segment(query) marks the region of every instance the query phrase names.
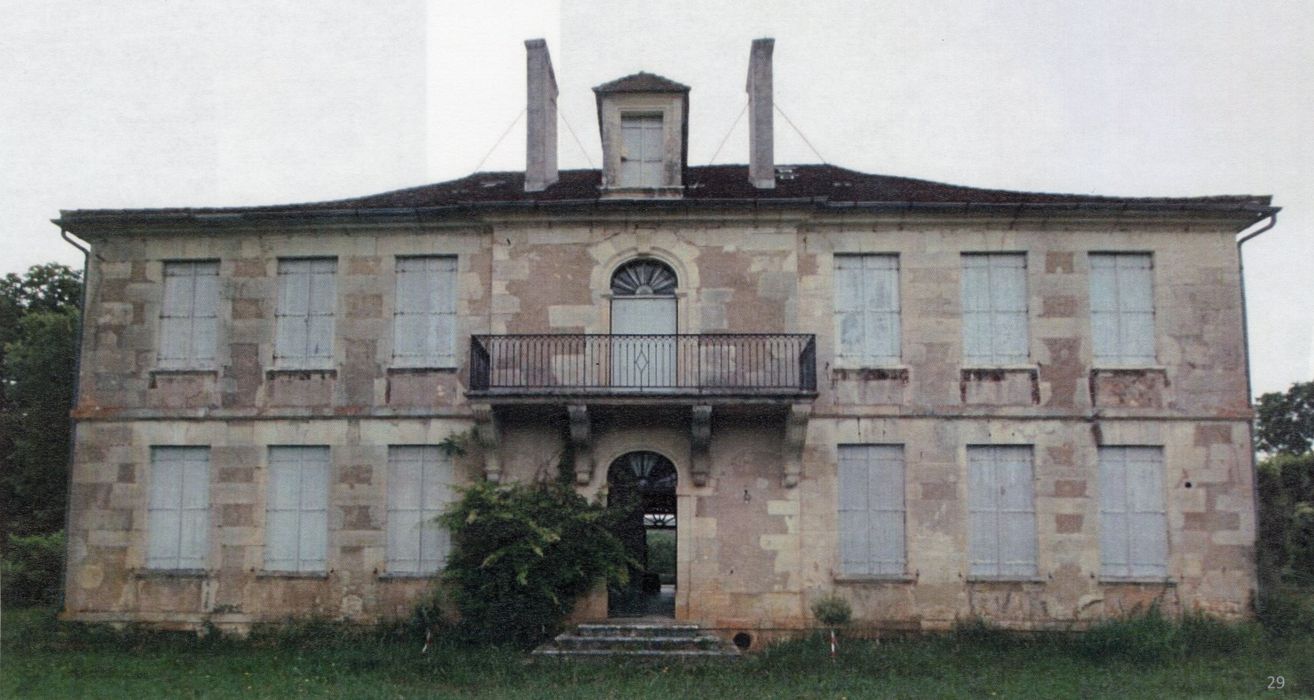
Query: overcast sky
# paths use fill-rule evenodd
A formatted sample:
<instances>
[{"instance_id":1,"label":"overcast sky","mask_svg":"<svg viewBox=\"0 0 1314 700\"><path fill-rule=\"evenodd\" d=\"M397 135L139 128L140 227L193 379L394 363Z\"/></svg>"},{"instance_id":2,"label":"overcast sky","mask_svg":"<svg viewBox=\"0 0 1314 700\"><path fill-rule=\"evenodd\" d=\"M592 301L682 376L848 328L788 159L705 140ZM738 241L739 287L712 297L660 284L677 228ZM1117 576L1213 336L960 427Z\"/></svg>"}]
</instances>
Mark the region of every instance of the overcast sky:
<instances>
[{"instance_id":1,"label":"overcast sky","mask_svg":"<svg viewBox=\"0 0 1314 700\"><path fill-rule=\"evenodd\" d=\"M750 40L774 36L776 101L826 161L855 169L983 187L1132 196L1271 194L1284 210L1277 227L1244 247L1255 389L1268 392L1314 376L1314 137L1314 3L1269 1L931 2L631 0L483 2L244 0L181 2L165 0L3 0L0 17L0 273L51 260L82 264L48 221L61 209L285 203L360 195L461 176L476 168L518 170L524 166L524 38L547 38L561 91L559 111L571 129L559 128L561 167L589 167L600 159L592 86L641 69L691 85L690 164L714 162L746 162L748 125L740 119ZM817 162L817 154L782 120L776 120L778 162Z\"/></svg>"}]
</instances>

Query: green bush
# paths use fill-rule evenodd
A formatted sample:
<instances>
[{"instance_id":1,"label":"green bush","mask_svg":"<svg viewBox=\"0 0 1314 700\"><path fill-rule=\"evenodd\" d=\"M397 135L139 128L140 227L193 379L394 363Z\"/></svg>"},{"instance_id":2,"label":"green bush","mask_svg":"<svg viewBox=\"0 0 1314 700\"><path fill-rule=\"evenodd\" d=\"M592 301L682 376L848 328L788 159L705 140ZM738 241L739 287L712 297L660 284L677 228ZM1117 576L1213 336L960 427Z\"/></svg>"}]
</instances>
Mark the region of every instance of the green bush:
<instances>
[{"instance_id":1,"label":"green bush","mask_svg":"<svg viewBox=\"0 0 1314 700\"><path fill-rule=\"evenodd\" d=\"M1288 639L1314 635L1314 596L1311 591L1303 591L1294 587L1276 587L1259 598L1257 606L1257 617L1266 634L1273 639Z\"/></svg>"},{"instance_id":2,"label":"green bush","mask_svg":"<svg viewBox=\"0 0 1314 700\"><path fill-rule=\"evenodd\" d=\"M1283 581L1314 582L1314 452L1301 455L1278 454L1262 462L1258 470L1258 485L1259 507L1258 538L1260 570L1264 587L1272 589Z\"/></svg>"},{"instance_id":3,"label":"green bush","mask_svg":"<svg viewBox=\"0 0 1314 700\"><path fill-rule=\"evenodd\" d=\"M438 520L451 531L454 546L443 575L460 615L460 628L466 637L476 641L531 645L557 632L577 599L603 580L622 586L628 581L627 566L633 564L621 541L610 531L615 515L599 503L591 503L574 492L572 486L558 481L500 486L484 482L471 486Z\"/></svg>"},{"instance_id":4,"label":"green bush","mask_svg":"<svg viewBox=\"0 0 1314 700\"><path fill-rule=\"evenodd\" d=\"M1157 606L1151 606L1148 610L1096 623L1075 640L1076 650L1087 657L1102 660L1119 660L1150 663L1214 654L1240 652L1259 642L1261 635L1255 624L1226 622L1201 613L1189 613L1178 619L1167 618Z\"/></svg>"},{"instance_id":5,"label":"green bush","mask_svg":"<svg viewBox=\"0 0 1314 700\"><path fill-rule=\"evenodd\" d=\"M65 543L64 532L30 535L11 535L8 540L0 567L0 583L3 587L2 595L6 606L25 605L50 605L58 602L62 588L62 578Z\"/></svg>"},{"instance_id":6,"label":"green bush","mask_svg":"<svg viewBox=\"0 0 1314 700\"><path fill-rule=\"evenodd\" d=\"M676 545L675 532L671 530L649 530L647 534L648 556L648 572L658 574L663 584L675 583L676 567Z\"/></svg>"},{"instance_id":7,"label":"green bush","mask_svg":"<svg viewBox=\"0 0 1314 700\"><path fill-rule=\"evenodd\" d=\"M815 618L824 625L831 627L843 626L851 620L852 609L849 603L843 598L836 594L831 593L818 598L812 604L811 609Z\"/></svg>"}]
</instances>

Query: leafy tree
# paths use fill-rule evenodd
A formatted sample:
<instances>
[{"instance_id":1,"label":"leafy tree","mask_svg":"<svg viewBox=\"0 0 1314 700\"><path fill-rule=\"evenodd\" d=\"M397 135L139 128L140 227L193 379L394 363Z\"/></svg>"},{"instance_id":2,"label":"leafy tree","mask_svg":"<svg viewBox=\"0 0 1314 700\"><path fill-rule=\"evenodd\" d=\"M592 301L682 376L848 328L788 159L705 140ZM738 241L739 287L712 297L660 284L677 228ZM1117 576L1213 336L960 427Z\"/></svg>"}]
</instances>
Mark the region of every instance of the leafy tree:
<instances>
[{"instance_id":1,"label":"leafy tree","mask_svg":"<svg viewBox=\"0 0 1314 700\"><path fill-rule=\"evenodd\" d=\"M467 636L476 640L530 645L556 632L578 598L604 580L624 585L631 562L621 541L612 532L614 512L577 494L570 485L555 480L500 486L482 481L470 487L438 520L451 531L454 545L444 575L461 618L460 625Z\"/></svg>"},{"instance_id":2,"label":"leafy tree","mask_svg":"<svg viewBox=\"0 0 1314 700\"><path fill-rule=\"evenodd\" d=\"M61 530L65 511L69 428L68 412L72 402L82 280L80 274L63 265L53 263L31 267L25 276L9 273L0 279L0 519L0 544L7 545L10 535L29 535Z\"/></svg>"},{"instance_id":3,"label":"leafy tree","mask_svg":"<svg viewBox=\"0 0 1314 700\"><path fill-rule=\"evenodd\" d=\"M1260 395L1257 410L1258 416L1257 447L1269 453L1303 454L1314 448L1314 381L1294 384L1284 393L1272 392Z\"/></svg>"}]
</instances>

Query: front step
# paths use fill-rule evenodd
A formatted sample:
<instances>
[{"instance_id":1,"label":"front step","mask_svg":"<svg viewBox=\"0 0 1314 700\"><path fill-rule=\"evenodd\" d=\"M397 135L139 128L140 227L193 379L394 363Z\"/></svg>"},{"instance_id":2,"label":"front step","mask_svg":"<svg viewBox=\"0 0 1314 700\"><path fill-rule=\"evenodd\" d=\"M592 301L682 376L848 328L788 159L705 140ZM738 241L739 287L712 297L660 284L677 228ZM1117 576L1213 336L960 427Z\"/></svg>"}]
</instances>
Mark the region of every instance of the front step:
<instances>
[{"instance_id":1,"label":"front step","mask_svg":"<svg viewBox=\"0 0 1314 700\"><path fill-rule=\"evenodd\" d=\"M581 624L535 649L533 655L540 658L573 659L577 660L610 658L661 661L706 660L734 659L740 656L739 649L714 635L705 633L696 625L603 623L599 624Z\"/></svg>"}]
</instances>

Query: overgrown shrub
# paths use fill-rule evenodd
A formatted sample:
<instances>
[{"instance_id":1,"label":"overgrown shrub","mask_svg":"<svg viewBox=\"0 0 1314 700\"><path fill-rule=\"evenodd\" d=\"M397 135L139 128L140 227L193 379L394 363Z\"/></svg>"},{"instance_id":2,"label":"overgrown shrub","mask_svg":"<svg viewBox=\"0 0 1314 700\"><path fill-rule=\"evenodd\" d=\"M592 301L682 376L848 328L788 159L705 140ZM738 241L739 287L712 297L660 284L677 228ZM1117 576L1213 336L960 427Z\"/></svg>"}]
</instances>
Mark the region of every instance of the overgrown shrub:
<instances>
[{"instance_id":1,"label":"overgrown shrub","mask_svg":"<svg viewBox=\"0 0 1314 700\"><path fill-rule=\"evenodd\" d=\"M1274 639L1287 639L1304 636L1314 636L1314 596L1307 591L1284 587L1275 587L1264 594L1257 603L1257 617L1264 630L1265 634Z\"/></svg>"},{"instance_id":2,"label":"overgrown shrub","mask_svg":"<svg viewBox=\"0 0 1314 700\"><path fill-rule=\"evenodd\" d=\"M10 535L0 567L0 585L4 588L0 592L7 607L22 605L50 605L59 601L62 584L62 575L65 546L65 534L61 531L49 534L21 535Z\"/></svg>"},{"instance_id":3,"label":"overgrown shrub","mask_svg":"<svg viewBox=\"0 0 1314 700\"><path fill-rule=\"evenodd\" d=\"M610 530L615 515L599 503L591 503L576 493L568 483L540 482L502 486L481 482L468 488L439 520L452 534L453 547L444 575L460 617L460 628L466 637L476 641L533 644L556 632L577 599L603 580L622 586L627 582L630 559L622 543Z\"/></svg>"},{"instance_id":4,"label":"overgrown shrub","mask_svg":"<svg viewBox=\"0 0 1314 700\"><path fill-rule=\"evenodd\" d=\"M852 608L846 600L838 595L831 593L818 598L812 603L811 608L813 615L819 622L828 627L836 627L846 625L852 618Z\"/></svg>"},{"instance_id":5,"label":"overgrown shrub","mask_svg":"<svg viewBox=\"0 0 1314 700\"><path fill-rule=\"evenodd\" d=\"M1228 622L1200 613L1189 613L1178 619L1172 619L1162 614L1157 605L1127 616L1098 622L1075 640L1076 650L1089 658L1103 660L1120 660L1138 662L1160 662L1191 656L1237 652L1257 643L1261 635L1254 624Z\"/></svg>"},{"instance_id":6,"label":"overgrown shrub","mask_svg":"<svg viewBox=\"0 0 1314 700\"><path fill-rule=\"evenodd\" d=\"M1301 455L1280 454L1263 461L1258 468L1258 492L1260 504L1259 523L1259 559L1265 588L1271 589L1285 579L1297 582L1314 583L1314 452Z\"/></svg>"}]
</instances>

